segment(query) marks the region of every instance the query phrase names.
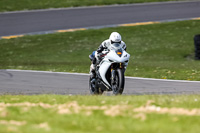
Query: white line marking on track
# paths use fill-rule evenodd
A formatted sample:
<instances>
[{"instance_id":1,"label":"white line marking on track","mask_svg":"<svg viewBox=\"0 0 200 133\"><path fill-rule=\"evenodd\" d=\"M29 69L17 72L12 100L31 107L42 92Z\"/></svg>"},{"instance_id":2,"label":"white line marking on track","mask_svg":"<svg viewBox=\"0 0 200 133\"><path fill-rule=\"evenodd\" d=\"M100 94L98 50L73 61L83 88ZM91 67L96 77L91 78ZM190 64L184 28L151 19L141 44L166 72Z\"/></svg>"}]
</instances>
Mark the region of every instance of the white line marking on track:
<instances>
[{"instance_id":1,"label":"white line marking on track","mask_svg":"<svg viewBox=\"0 0 200 133\"><path fill-rule=\"evenodd\" d=\"M171 82L179 82L192 83L200 83L200 81L196 81L182 80L176 80L164 79L160 79L148 78L134 77L132 77L126 76L127 79L133 79L140 80L144 80L157 81Z\"/></svg>"},{"instance_id":2,"label":"white line marking on track","mask_svg":"<svg viewBox=\"0 0 200 133\"><path fill-rule=\"evenodd\" d=\"M24 70L10 69L4 69L7 71L21 72L25 72L36 73L45 73L54 74L52 73L59 74L72 75L80 75L89 76L89 74L83 73L77 73L63 72L56 72L48 71L44 71L30 70Z\"/></svg>"},{"instance_id":3,"label":"white line marking on track","mask_svg":"<svg viewBox=\"0 0 200 133\"><path fill-rule=\"evenodd\" d=\"M39 73L47 73L52 74L54 73L58 74L71 75L78 75L85 76L89 76L89 74L83 73L77 73L63 72L59 72L45 71L29 70L25 70L9 69L5 69L5 71L9 71L20 72L24 72ZM178 80L162 79L146 78L136 77L132 77L126 76L127 79L143 80L156 81L171 82L180 82L184 83L182 82L187 83L200 83L200 81L194 81L182 80Z\"/></svg>"}]
</instances>

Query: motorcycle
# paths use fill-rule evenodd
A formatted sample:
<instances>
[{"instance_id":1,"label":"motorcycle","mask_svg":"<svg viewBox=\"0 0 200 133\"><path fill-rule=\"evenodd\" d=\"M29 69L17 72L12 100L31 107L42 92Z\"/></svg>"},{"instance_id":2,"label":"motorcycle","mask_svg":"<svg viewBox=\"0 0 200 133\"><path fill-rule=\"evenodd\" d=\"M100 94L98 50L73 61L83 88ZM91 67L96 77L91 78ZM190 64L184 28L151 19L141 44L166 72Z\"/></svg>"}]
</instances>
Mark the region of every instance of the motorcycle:
<instances>
[{"instance_id":1,"label":"motorcycle","mask_svg":"<svg viewBox=\"0 0 200 133\"><path fill-rule=\"evenodd\" d=\"M90 76L89 81L89 89L91 94L96 95L100 95L105 91L113 91L114 96L115 95L119 95L123 93L125 81L124 75L126 67L125 63L126 64L128 64L130 56L121 46L119 43L115 43L110 46L109 50L107 50L103 51L100 57L101 58L102 58L100 62L98 63L97 64L95 70L95 76L93 77ZM90 56L90 60L92 61L95 57Z\"/></svg>"}]
</instances>

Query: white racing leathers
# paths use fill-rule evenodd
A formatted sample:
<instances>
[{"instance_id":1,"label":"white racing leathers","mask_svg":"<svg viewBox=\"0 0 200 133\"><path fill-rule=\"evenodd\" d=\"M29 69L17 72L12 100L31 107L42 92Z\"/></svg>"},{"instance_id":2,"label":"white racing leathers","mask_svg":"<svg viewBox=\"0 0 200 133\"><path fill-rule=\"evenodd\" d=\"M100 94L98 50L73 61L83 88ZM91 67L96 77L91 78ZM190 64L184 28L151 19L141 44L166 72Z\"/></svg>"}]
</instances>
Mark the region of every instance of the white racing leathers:
<instances>
[{"instance_id":1,"label":"white racing leathers","mask_svg":"<svg viewBox=\"0 0 200 133\"><path fill-rule=\"evenodd\" d=\"M125 82L124 73L129 61L130 55L125 50L123 46L127 46L125 45L121 45L121 43L114 43L114 44L106 46L107 48L108 49L104 49L101 53L102 53L101 57L102 59L99 64L98 63L95 69L95 77L90 77L90 86L89 84L91 94L102 94L102 92L107 91L113 91L113 94L118 95L118 94L122 94L124 87Z\"/></svg>"}]
</instances>

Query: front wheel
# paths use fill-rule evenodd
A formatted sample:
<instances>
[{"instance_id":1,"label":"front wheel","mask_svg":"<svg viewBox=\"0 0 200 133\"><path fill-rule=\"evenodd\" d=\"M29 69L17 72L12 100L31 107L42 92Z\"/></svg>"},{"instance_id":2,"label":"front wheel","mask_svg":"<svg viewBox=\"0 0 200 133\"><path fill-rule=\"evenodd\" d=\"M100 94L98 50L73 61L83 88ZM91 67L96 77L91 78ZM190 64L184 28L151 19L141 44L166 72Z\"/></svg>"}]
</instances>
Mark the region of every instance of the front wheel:
<instances>
[{"instance_id":1,"label":"front wheel","mask_svg":"<svg viewBox=\"0 0 200 133\"><path fill-rule=\"evenodd\" d=\"M117 69L114 74L113 77L112 82L112 86L113 94L116 95L121 95L123 93L125 80L124 77L124 72L123 74L122 69Z\"/></svg>"}]
</instances>

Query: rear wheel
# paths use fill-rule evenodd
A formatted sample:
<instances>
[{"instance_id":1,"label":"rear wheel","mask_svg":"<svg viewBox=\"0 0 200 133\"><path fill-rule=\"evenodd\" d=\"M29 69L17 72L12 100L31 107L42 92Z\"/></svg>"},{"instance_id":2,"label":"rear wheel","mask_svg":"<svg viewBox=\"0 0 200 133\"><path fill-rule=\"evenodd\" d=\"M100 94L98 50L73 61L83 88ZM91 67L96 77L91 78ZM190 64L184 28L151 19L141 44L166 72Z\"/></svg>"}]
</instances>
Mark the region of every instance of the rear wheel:
<instances>
[{"instance_id":1,"label":"rear wheel","mask_svg":"<svg viewBox=\"0 0 200 133\"><path fill-rule=\"evenodd\" d=\"M125 80L124 79L124 74L121 69L117 69L115 72L114 78L111 80L113 80L112 83L113 94L116 95L121 95L123 93Z\"/></svg>"},{"instance_id":2,"label":"rear wheel","mask_svg":"<svg viewBox=\"0 0 200 133\"><path fill-rule=\"evenodd\" d=\"M97 82L95 78L91 78L90 76L89 82L89 86L90 94L95 95L100 95L104 92L98 87Z\"/></svg>"}]
</instances>

